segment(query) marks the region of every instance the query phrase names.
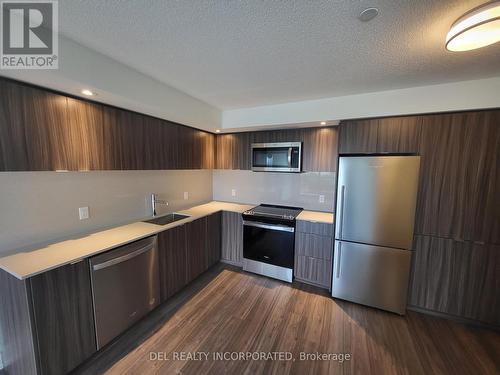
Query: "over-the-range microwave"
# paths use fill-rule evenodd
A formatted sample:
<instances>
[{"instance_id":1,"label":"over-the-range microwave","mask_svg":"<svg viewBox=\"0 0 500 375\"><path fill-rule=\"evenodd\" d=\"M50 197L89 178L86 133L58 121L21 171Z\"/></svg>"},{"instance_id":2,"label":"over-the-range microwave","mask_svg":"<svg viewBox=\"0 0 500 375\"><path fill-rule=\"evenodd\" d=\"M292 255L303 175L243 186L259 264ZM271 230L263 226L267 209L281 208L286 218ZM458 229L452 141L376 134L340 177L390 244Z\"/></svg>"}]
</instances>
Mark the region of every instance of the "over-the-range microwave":
<instances>
[{"instance_id":1,"label":"over-the-range microwave","mask_svg":"<svg viewBox=\"0 0 500 375\"><path fill-rule=\"evenodd\" d=\"M258 171L285 172L301 172L302 142L282 142L280 143L255 143L251 145L252 157L252 171Z\"/></svg>"}]
</instances>

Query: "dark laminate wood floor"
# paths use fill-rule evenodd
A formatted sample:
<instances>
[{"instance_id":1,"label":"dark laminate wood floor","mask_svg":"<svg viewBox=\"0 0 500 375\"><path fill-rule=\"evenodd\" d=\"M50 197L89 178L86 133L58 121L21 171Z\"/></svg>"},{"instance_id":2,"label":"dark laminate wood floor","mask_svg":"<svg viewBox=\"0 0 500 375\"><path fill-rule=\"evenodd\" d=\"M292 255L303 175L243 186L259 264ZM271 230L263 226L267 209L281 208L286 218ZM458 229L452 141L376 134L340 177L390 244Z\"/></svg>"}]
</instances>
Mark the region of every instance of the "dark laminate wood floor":
<instances>
[{"instance_id":1,"label":"dark laminate wood floor","mask_svg":"<svg viewBox=\"0 0 500 375\"><path fill-rule=\"evenodd\" d=\"M326 292L301 284L292 285L247 273L228 266L215 266L156 313L157 331L107 370L107 374L241 374L245 373L262 374L500 374L500 333L489 330L465 326L457 323L409 311L405 317L341 301L331 299ZM225 361L212 359L213 352L255 352L293 352L294 361L246 360ZM314 353L350 353L350 361L301 361L299 352ZM174 352L208 352L208 360L174 360ZM99 358L81 372L96 373L99 366ZM150 360L151 353L162 353L169 360Z\"/></svg>"}]
</instances>

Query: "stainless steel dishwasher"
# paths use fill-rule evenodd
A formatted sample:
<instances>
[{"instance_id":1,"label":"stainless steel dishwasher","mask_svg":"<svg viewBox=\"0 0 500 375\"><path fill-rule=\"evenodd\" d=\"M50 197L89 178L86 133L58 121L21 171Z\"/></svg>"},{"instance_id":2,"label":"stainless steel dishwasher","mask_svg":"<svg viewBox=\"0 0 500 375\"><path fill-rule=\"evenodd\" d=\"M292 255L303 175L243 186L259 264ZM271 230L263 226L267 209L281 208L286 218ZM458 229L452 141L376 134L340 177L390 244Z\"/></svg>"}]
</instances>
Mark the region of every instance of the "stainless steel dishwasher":
<instances>
[{"instance_id":1,"label":"stainless steel dishwasher","mask_svg":"<svg viewBox=\"0 0 500 375\"><path fill-rule=\"evenodd\" d=\"M159 265L157 243L157 236L140 240L108 252L101 254L90 259L91 276L96 330L97 346L101 348L152 310L159 304L160 294Z\"/></svg>"}]
</instances>

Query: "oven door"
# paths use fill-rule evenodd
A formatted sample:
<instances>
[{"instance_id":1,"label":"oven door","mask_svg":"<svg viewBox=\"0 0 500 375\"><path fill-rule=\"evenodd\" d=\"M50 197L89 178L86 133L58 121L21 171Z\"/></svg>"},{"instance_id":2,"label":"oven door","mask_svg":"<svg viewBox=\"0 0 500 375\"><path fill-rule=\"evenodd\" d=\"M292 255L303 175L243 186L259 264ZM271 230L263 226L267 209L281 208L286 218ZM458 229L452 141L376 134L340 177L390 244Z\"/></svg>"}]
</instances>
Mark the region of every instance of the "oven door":
<instances>
[{"instance_id":1,"label":"oven door","mask_svg":"<svg viewBox=\"0 0 500 375\"><path fill-rule=\"evenodd\" d=\"M295 142L293 143L282 143L260 144L252 144L252 170L257 171L293 172L301 172L301 142Z\"/></svg>"},{"instance_id":2,"label":"oven door","mask_svg":"<svg viewBox=\"0 0 500 375\"><path fill-rule=\"evenodd\" d=\"M250 221L244 221L244 245L243 254L244 258L291 269L293 269L294 259L294 247L295 231L294 227Z\"/></svg>"}]
</instances>

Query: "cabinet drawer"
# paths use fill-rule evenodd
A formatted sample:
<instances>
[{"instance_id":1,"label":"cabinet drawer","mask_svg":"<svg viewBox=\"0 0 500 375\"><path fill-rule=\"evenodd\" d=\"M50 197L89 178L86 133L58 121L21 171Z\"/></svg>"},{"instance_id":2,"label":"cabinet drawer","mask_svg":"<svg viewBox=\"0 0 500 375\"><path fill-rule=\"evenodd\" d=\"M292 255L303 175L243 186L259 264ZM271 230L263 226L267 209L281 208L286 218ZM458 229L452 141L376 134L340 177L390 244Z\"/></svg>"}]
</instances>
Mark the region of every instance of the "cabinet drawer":
<instances>
[{"instance_id":1,"label":"cabinet drawer","mask_svg":"<svg viewBox=\"0 0 500 375\"><path fill-rule=\"evenodd\" d=\"M332 260L333 248L333 237L316 235L316 234L298 232L296 235L295 247L295 251L297 255L301 255L328 260Z\"/></svg>"},{"instance_id":2,"label":"cabinet drawer","mask_svg":"<svg viewBox=\"0 0 500 375\"><path fill-rule=\"evenodd\" d=\"M295 270L295 276L300 279L329 289L331 282L331 260L325 260L301 255L297 255L295 259L296 259Z\"/></svg>"},{"instance_id":3,"label":"cabinet drawer","mask_svg":"<svg viewBox=\"0 0 500 375\"><path fill-rule=\"evenodd\" d=\"M334 237L334 224L314 222L309 221L297 220L296 224L296 228L297 232L308 233L320 235Z\"/></svg>"}]
</instances>

